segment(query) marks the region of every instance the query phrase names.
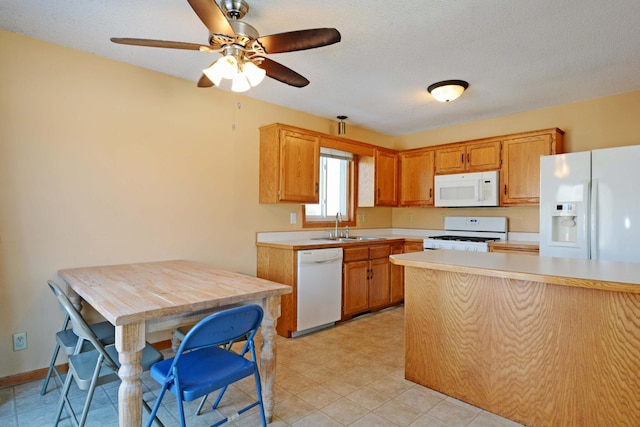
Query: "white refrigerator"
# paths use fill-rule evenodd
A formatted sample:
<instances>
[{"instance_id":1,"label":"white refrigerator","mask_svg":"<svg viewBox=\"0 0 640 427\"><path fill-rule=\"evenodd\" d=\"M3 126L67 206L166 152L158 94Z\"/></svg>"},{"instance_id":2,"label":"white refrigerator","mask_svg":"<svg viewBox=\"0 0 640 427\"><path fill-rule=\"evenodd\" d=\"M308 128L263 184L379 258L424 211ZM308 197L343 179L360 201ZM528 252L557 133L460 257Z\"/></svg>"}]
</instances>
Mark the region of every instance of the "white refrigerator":
<instances>
[{"instance_id":1,"label":"white refrigerator","mask_svg":"<svg viewBox=\"0 0 640 427\"><path fill-rule=\"evenodd\" d=\"M541 157L540 181L540 256L548 256L630 262L640 262L640 145L613 148Z\"/></svg>"}]
</instances>

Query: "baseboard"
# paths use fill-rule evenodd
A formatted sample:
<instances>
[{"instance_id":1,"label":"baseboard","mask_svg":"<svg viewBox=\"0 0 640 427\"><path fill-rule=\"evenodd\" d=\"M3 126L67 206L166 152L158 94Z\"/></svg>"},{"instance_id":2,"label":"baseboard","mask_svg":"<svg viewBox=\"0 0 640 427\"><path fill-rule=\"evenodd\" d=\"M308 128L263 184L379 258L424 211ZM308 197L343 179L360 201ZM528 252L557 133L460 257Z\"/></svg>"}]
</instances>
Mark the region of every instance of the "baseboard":
<instances>
[{"instance_id":1,"label":"baseboard","mask_svg":"<svg viewBox=\"0 0 640 427\"><path fill-rule=\"evenodd\" d=\"M45 379L48 369L48 367L32 371L21 373L0 378L0 388L10 387L34 381ZM171 347L171 340L164 340L153 344L154 347L159 350L164 350ZM55 365L60 373L66 373L68 370L68 363L63 363L65 364Z\"/></svg>"}]
</instances>

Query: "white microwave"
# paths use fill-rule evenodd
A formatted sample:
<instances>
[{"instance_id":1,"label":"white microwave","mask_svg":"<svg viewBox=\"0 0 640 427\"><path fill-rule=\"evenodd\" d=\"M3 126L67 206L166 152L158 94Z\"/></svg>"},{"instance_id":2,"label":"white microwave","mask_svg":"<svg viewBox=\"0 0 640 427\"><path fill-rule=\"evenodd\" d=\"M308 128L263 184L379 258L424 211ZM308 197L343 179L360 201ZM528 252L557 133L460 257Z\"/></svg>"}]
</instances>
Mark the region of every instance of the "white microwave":
<instances>
[{"instance_id":1,"label":"white microwave","mask_svg":"<svg viewBox=\"0 0 640 427\"><path fill-rule=\"evenodd\" d=\"M466 207L499 206L499 171L490 171L488 172L481 172L435 176L435 207Z\"/></svg>"}]
</instances>

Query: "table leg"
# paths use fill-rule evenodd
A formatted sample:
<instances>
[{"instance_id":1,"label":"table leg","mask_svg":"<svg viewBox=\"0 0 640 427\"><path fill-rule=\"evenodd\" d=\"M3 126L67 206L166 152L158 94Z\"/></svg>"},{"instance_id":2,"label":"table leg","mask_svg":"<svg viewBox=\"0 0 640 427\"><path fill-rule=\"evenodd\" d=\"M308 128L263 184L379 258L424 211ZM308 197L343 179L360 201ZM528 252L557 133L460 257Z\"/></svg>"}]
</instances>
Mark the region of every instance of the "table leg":
<instances>
[{"instance_id":1,"label":"table leg","mask_svg":"<svg viewBox=\"0 0 640 427\"><path fill-rule=\"evenodd\" d=\"M275 380L276 354L275 335L276 337L276 323L277 319L280 315L280 296L267 298L263 304L264 315L261 328L262 341L260 352L260 367L261 373L263 401L267 423L271 423L272 419L274 404L274 396L273 392Z\"/></svg>"},{"instance_id":2,"label":"table leg","mask_svg":"<svg viewBox=\"0 0 640 427\"><path fill-rule=\"evenodd\" d=\"M145 345L145 322L136 323L116 326L116 341L115 343L121 366L118 372L121 382L118 393L118 403L119 427L139 427L142 422L142 384L140 378L142 371L141 361L142 351Z\"/></svg>"},{"instance_id":3,"label":"table leg","mask_svg":"<svg viewBox=\"0 0 640 427\"><path fill-rule=\"evenodd\" d=\"M81 298L71 287L67 286L66 293L68 298L78 312L82 313L82 300Z\"/></svg>"}]
</instances>

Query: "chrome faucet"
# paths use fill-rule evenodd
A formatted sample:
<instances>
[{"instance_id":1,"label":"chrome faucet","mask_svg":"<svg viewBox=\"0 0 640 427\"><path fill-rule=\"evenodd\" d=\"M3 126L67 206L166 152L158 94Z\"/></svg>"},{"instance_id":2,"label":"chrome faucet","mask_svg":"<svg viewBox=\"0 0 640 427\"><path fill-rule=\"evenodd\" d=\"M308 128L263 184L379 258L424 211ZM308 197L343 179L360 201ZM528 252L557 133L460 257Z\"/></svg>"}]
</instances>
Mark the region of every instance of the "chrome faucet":
<instances>
[{"instance_id":1,"label":"chrome faucet","mask_svg":"<svg viewBox=\"0 0 640 427\"><path fill-rule=\"evenodd\" d=\"M338 211L336 214L335 231L335 237L337 238L339 237L338 230L338 225L342 220L342 216L340 212Z\"/></svg>"}]
</instances>

